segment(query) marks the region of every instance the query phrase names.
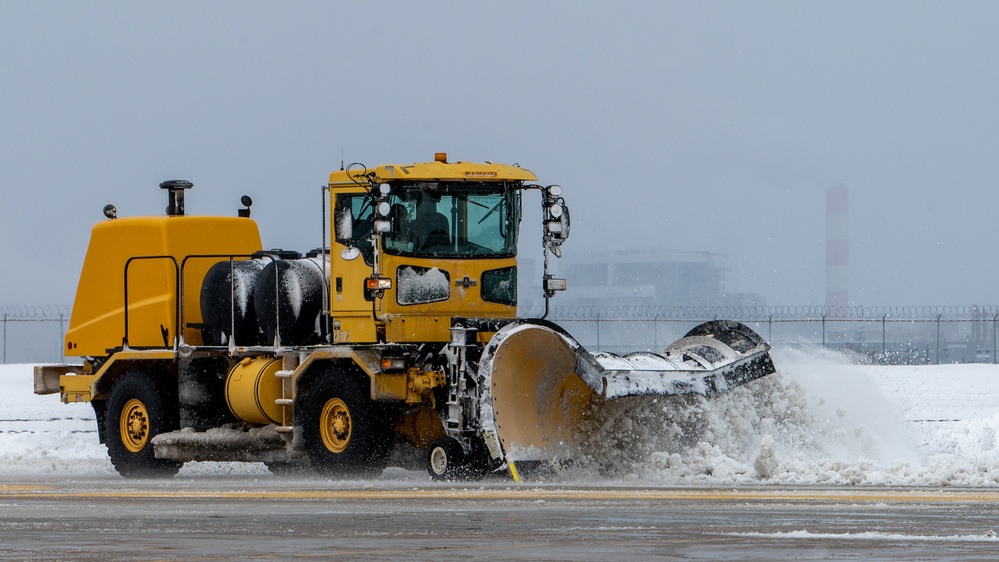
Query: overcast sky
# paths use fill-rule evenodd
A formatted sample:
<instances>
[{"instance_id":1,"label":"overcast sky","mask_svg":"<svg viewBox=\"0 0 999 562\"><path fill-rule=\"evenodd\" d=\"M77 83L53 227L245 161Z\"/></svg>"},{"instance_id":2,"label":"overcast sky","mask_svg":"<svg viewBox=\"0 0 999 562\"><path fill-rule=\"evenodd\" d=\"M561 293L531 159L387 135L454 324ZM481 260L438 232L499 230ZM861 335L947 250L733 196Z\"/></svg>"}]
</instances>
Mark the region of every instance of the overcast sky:
<instances>
[{"instance_id":1,"label":"overcast sky","mask_svg":"<svg viewBox=\"0 0 999 562\"><path fill-rule=\"evenodd\" d=\"M321 187L343 158L372 165L430 160L440 150L452 159L520 163L545 182L563 184L574 217L567 255L625 247L707 251L729 255L726 285L730 291L760 292L774 305L825 303L825 190L837 184L850 188L850 297L853 304L999 304L999 259L995 248L999 199L999 2L378 2L168 2L0 2L0 215L2 304L71 304L91 225L110 201L122 216L163 213L166 200L158 182L179 177L196 183L186 202L189 214L235 213L241 194L252 195L265 246L307 250L320 244Z\"/></svg>"}]
</instances>

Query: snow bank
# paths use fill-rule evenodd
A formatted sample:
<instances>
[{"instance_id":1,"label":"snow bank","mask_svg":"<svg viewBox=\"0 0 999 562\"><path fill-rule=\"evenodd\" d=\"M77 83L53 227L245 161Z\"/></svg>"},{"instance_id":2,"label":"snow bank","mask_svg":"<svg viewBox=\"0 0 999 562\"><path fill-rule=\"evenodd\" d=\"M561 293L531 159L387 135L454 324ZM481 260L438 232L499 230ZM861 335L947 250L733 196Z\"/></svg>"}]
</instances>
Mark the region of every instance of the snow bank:
<instances>
[{"instance_id":1,"label":"snow bank","mask_svg":"<svg viewBox=\"0 0 999 562\"><path fill-rule=\"evenodd\" d=\"M102 445L98 444L94 412L89 404L61 404L58 395L38 396L33 394L33 374L31 365L0 365L0 468L0 474L34 475L76 473L81 474L115 474Z\"/></svg>"},{"instance_id":2,"label":"snow bank","mask_svg":"<svg viewBox=\"0 0 999 562\"><path fill-rule=\"evenodd\" d=\"M712 400L696 397L632 397L615 400L596 424L585 456L555 479L659 485L761 485L999 486L999 365L886 366L856 365L844 356L825 350L775 350L778 374L753 382ZM61 404L57 395L34 396L30 365L0 365L0 475L57 475L110 476L115 474L97 437L93 412L88 404ZM188 463L181 475L267 473L260 463ZM413 479L413 472L389 469L382 478Z\"/></svg>"}]
</instances>

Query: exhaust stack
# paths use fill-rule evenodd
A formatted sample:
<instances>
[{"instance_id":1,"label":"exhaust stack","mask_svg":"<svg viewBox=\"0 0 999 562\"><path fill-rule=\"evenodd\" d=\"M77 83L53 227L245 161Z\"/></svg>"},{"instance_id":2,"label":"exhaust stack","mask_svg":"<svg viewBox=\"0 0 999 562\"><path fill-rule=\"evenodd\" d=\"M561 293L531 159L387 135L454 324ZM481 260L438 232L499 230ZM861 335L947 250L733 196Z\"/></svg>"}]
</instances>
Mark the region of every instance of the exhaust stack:
<instances>
[{"instance_id":1,"label":"exhaust stack","mask_svg":"<svg viewBox=\"0 0 999 562\"><path fill-rule=\"evenodd\" d=\"M193 187L193 183L186 180L169 180L161 183L160 188L168 190L168 205L165 212L169 216L182 216L185 214L184 205L184 190L189 189Z\"/></svg>"}]
</instances>

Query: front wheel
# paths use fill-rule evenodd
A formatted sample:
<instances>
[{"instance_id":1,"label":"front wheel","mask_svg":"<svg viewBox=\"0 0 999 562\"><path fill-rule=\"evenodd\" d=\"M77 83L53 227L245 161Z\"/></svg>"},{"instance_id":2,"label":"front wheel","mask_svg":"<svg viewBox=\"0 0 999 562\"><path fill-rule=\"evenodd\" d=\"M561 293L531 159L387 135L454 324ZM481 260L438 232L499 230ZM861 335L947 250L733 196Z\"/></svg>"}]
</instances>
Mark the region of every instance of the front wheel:
<instances>
[{"instance_id":1,"label":"front wheel","mask_svg":"<svg viewBox=\"0 0 999 562\"><path fill-rule=\"evenodd\" d=\"M427 470L432 479L436 481L473 481L481 479L487 474L490 462L487 455L483 449L484 444L473 441L471 445L471 450L466 453L461 444L454 438L447 436L434 440L426 450L426 462Z\"/></svg>"},{"instance_id":2,"label":"front wheel","mask_svg":"<svg viewBox=\"0 0 999 562\"><path fill-rule=\"evenodd\" d=\"M134 371L126 374L114 385L107 402L105 420L106 443L110 459L116 470L124 477L161 477L172 476L178 472L183 463L176 461L156 458L151 440L157 435L179 429L176 405L149 374Z\"/></svg>"},{"instance_id":3,"label":"front wheel","mask_svg":"<svg viewBox=\"0 0 999 562\"><path fill-rule=\"evenodd\" d=\"M466 461L463 449L455 439L450 437L442 437L433 441L427 449L427 470L432 479L436 481L448 480L448 481L462 479Z\"/></svg>"},{"instance_id":4,"label":"front wheel","mask_svg":"<svg viewBox=\"0 0 999 562\"><path fill-rule=\"evenodd\" d=\"M330 370L306 393L302 422L307 454L314 470L330 476L353 475L371 475L379 473L385 468L390 444L387 422L379 413L379 409L355 381L342 372Z\"/></svg>"}]
</instances>

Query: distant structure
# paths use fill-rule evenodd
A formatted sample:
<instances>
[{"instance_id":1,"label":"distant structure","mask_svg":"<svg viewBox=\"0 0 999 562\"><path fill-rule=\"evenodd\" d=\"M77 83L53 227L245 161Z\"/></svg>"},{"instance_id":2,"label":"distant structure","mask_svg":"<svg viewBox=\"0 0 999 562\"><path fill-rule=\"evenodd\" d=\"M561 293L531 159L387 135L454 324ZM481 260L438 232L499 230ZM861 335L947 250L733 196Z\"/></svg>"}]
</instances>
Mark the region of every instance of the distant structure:
<instances>
[{"instance_id":1,"label":"distant structure","mask_svg":"<svg viewBox=\"0 0 999 562\"><path fill-rule=\"evenodd\" d=\"M849 305L848 277L849 263L849 240L848 236L849 216L849 191L845 186L829 187L826 192L826 294L825 305L832 307L844 307Z\"/></svg>"},{"instance_id":2,"label":"distant structure","mask_svg":"<svg viewBox=\"0 0 999 562\"><path fill-rule=\"evenodd\" d=\"M727 256L708 252L645 249L610 252L594 252L582 257L566 255L559 265L559 272L567 277L570 289L558 304L602 306L761 306L767 304L761 295L750 293L726 293L724 280Z\"/></svg>"}]
</instances>

